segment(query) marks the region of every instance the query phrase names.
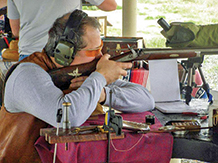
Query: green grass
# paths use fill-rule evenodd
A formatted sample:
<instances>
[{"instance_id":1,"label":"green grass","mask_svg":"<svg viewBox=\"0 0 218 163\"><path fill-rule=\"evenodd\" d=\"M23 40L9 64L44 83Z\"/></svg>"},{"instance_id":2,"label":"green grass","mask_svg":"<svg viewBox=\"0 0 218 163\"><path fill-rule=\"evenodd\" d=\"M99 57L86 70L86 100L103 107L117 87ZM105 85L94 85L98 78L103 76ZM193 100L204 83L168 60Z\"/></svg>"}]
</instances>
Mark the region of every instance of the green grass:
<instances>
[{"instance_id":1,"label":"green grass","mask_svg":"<svg viewBox=\"0 0 218 163\"><path fill-rule=\"evenodd\" d=\"M95 6L89 5L91 6L82 6L82 10L91 10L93 11L100 10ZM122 8L122 6L117 5L116 11L117 10L121 10Z\"/></svg>"},{"instance_id":2,"label":"green grass","mask_svg":"<svg viewBox=\"0 0 218 163\"><path fill-rule=\"evenodd\" d=\"M115 9L120 10L122 9L122 6L117 5L117 8Z\"/></svg>"},{"instance_id":3,"label":"green grass","mask_svg":"<svg viewBox=\"0 0 218 163\"><path fill-rule=\"evenodd\" d=\"M147 47L157 48L160 47L165 47L165 39L163 38L157 37L153 37L155 38L151 38L147 39L146 44L145 42L146 46Z\"/></svg>"},{"instance_id":4,"label":"green grass","mask_svg":"<svg viewBox=\"0 0 218 163\"><path fill-rule=\"evenodd\" d=\"M165 16L161 16L157 15L159 16L148 16L143 19L146 20L157 20L161 18L164 18L165 20Z\"/></svg>"},{"instance_id":5,"label":"green grass","mask_svg":"<svg viewBox=\"0 0 218 163\"><path fill-rule=\"evenodd\" d=\"M107 34L110 36L121 36L122 35L122 31L123 30L119 29L112 27L107 27Z\"/></svg>"},{"instance_id":6,"label":"green grass","mask_svg":"<svg viewBox=\"0 0 218 163\"><path fill-rule=\"evenodd\" d=\"M90 10L94 11L99 10L96 6L84 6L83 5L82 10Z\"/></svg>"}]
</instances>

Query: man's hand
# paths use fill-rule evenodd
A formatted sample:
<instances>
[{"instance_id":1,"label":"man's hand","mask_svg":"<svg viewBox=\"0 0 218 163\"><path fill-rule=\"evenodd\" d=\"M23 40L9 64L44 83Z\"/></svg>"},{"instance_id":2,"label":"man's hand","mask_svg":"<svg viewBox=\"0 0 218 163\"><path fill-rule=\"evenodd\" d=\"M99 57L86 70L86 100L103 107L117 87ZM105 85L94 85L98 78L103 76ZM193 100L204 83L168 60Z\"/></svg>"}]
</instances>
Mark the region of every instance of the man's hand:
<instances>
[{"instance_id":1,"label":"man's hand","mask_svg":"<svg viewBox=\"0 0 218 163\"><path fill-rule=\"evenodd\" d=\"M83 83L86 79L88 77L86 76L80 76L82 77L78 77L71 80L71 85L70 83L69 89L74 90L78 89Z\"/></svg>"},{"instance_id":2,"label":"man's hand","mask_svg":"<svg viewBox=\"0 0 218 163\"><path fill-rule=\"evenodd\" d=\"M98 8L104 11L111 11L116 10L117 6L116 0L104 0L98 7L97 5Z\"/></svg>"},{"instance_id":3,"label":"man's hand","mask_svg":"<svg viewBox=\"0 0 218 163\"><path fill-rule=\"evenodd\" d=\"M96 69L96 71L102 74L105 78L107 82L107 84L109 84L117 80L121 75L126 77L127 73L125 69L128 69L132 67L132 63L114 62L116 61L109 60L110 56L109 54L104 54L106 55L103 55L97 64Z\"/></svg>"},{"instance_id":4,"label":"man's hand","mask_svg":"<svg viewBox=\"0 0 218 163\"><path fill-rule=\"evenodd\" d=\"M67 94L73 91L73 90L77 90L82 84L86 79L88 76L80 76L82 77L78 77L71 80L71 83L68 89L64 90L63 89L64 94Z\"/></svg>"},{"instance_id":5,"label":"man's hand","mask_svg":"<svg viewBox=\"0 0 218 163\"><path fill-rule=\"evenodd\" d=\"M98 102L100 103L104 103L106 99L106 93L104 87L101 92L101 94Z\"/></svg>"}]
</instances>

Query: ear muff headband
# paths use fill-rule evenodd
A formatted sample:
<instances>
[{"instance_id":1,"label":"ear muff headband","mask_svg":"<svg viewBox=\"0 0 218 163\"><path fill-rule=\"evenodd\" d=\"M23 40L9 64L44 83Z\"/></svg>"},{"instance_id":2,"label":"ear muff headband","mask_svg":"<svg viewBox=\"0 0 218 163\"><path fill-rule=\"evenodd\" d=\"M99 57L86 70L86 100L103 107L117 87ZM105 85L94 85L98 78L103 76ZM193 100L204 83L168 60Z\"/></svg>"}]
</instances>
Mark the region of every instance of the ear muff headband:
<instances>
[{"instance_id":1,"label":"ear muff headband","mask_svg":"<svg viewBox=\"0 0 218 163\"><path fill-rule=\"evenodd\" d=\"M76 43L74 43L74 38L77 36L75 36L82 21L88 15L82 11L77 9L73 12L72 12L66 24L66 26L63 34L60 38L59 43L58 41L56 48L55 46L54 55L55 61L59 64L64 66L68 66L73 62L75 54L76 54L77 50Z\"/></svg>"}]
</instances>

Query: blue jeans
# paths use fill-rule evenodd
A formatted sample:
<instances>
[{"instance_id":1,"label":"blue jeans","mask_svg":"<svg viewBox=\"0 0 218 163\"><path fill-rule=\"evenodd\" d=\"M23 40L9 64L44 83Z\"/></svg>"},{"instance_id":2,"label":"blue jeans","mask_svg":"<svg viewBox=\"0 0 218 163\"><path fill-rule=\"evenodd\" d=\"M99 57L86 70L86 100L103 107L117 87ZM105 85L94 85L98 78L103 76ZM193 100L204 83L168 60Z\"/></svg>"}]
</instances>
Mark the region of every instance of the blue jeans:
<instances>
[{"instance_id":1,"label":"blue jeans","mask_svg":"<svg viewBox=\"0 0 218 163\"><path fill-rule=\"evenodd\" d=\"M19 62L20 61L25 58L29 56L30 55L26 55L20 54L19 58Z\"/></svg>"}]
</instances>

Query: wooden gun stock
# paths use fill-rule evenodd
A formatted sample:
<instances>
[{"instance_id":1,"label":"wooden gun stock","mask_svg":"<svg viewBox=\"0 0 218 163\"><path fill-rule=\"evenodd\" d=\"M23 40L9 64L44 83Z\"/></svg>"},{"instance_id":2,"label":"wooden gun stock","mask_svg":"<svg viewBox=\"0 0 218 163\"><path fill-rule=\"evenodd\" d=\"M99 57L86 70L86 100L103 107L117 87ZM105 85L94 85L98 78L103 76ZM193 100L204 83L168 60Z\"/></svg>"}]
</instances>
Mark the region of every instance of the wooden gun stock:
<instances>
[{"instance_id":1,"label":"wooden gun stock","mask_svg":"<svg viewBox=\"0 0 218 163\"><path fill-rule=\"evenodd\" d=\"M201 55L210 54L218 54L218 48L216 47L217 48L191 49L172 49L168 48L158 49L146 49L148 48L142 49L133 49L120 55L110 58L110 60L125 62L128 62L140 60L148 60L163 59L184 58L200 57ZM96 59L91 62L83 64L70 66L51 70L49 73L55 85L62 90L68 89L69 85L71 84L71 80L76 77L83 76L88 76L94 71L95 71L97 63L99 59Z\"/></svg>"},{"instance_id":2,"label":"wooden gun stock","mask_svg":"<svg viewBox=\"0 0 218 163\"><path fill-rule=\"evenodd\" d=\"M96 59L91 62L83 64L70 66L65 67L51 70L50 72L49 70L49 75L51 76L53 81L56 86L62 90L66 90L70 86L71 82L72 79L76 77L83 76L88 76L96 69L96 65L99 59Z\"/></svg>"},{"instance_id":3,"label":"wooden gun stock","mask_svg":"<svg viewBox=\"0 0 218 163\"><path fill-rule=\"evenodd\" d=\"M53 81L56 86L62 90L64 90L68 89L69 85L71 84L71 80L76 77L83 76L88 76L94 71L95 71L97 63L99 60L100 59L96 59L91 62L77 65L70 66L54 69L50 71L49 70L49 75L51 76ZM122 55L119 55L111 58L110 60L114 60L115 61L120 59L124 57L129 55L129 52Z\"/></svg>"}]
</instances>

